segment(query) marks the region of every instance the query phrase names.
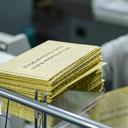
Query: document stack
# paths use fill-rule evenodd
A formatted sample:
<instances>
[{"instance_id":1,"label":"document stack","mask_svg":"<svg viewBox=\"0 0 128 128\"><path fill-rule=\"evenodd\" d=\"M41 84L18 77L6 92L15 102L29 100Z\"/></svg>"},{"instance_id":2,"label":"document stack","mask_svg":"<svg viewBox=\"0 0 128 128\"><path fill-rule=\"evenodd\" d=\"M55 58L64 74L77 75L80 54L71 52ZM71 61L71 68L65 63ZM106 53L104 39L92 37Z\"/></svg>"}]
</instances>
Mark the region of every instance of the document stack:
<instances>
[{"instance_id":1,"label":"document stack","mask_svg":"<svg viewBox=\"0 0 128 128\"><path fill-rule=\"evenodd\" d=\"M38 100L41 101L43 95L46 95L46 99L48 103L54 103L54 100L64 92L69 89L86 91L92 91L99 92L103 85L103 81L102 76L101 69L103 65L101 54L101 48L97 46L79 44L63 42L55 41L46 41L46 42L18 56L12 60L5 64L0 64L0 87L4 88L34 99L36 90L38 93ZM15 115L31 121L33 121L34 117L33 111L26 107L17 104L12 102L10 106L10 112ZM19 108L19 110L14 108Z\"/></svg>"},{"instance_id":2,"label":"document stack","mask_svg":"<svg viewBox=\"0 0 128 128\"><path fill-rule=\"evenodd\" d=\"M118 88L108 92L103 95L102 96L88 112L86 112L86 116L88 113L88 118L89 118L96 121L107 125L113 128L127 128L128 126L128 101L127 103L128 95L128 86L125 86ZM84 114L83 115L84 117Z\"/></svg>"}]
</instances>

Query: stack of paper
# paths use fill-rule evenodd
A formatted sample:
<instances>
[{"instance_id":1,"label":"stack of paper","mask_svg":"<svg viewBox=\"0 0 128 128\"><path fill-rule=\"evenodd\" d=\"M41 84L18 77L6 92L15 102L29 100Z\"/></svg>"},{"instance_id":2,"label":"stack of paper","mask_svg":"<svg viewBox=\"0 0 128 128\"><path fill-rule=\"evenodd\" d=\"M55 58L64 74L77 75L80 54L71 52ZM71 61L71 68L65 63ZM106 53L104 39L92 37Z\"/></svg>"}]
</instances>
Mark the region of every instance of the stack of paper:
<instances>
[{"instance_id":1,"label":"stack of paper","mask_svg":"<svg viewBox=\"0 0 128 128\"><path fill-rule=\"evenodd\" d=\"M128 101L127 103L128 95L128 86L125 87L116 89L106 93L96 102L95 106L90 109L86 114L88 113L88 118L90 118L98 122L103 123L107 125L112 127L113 128L127 128L128 126Z\"/></svg>"},{"instance_id":2,"label":"stack of paper","mask_svg":"<svg viewBox=\"0 0 128 128\"><path fill-rule=\"evenodd\" d=\"M49 103L53 103L56 97L68 89L83 90L94 91L98 92L102 87L103 83L101 71L102 64L103 66L101 55L101 51L100 47L96 46L77 44L61 42L53 41L48 41L24 53L12 60L5 64L1 64L0 67L0 87L5 88L28 97L33 98L35 97L35 92L38 91L38 100L42 100L42 97L44 93L47 97L47 102ZM29 109L22 108L23 111L21 113L26 111L27 115L23 114L23 115L19 117L27 118L29 114ZM17 115L21 115L17 113L15 109L15 105L13 102L12 107L14 104L13 114ZM34 119L28 118L28 120L32 120Z\"/></svg>"}]
</instances>

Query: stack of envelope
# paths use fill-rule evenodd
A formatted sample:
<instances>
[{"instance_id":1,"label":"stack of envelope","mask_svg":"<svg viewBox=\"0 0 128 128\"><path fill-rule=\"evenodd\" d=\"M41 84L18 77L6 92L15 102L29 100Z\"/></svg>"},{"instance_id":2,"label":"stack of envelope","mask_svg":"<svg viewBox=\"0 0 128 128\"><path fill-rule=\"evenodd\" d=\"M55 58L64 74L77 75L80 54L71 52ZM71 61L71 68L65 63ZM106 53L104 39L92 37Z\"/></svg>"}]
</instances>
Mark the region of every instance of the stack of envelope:
<instances>
[{"instance_id":1,"label":"stack of envelope","mask_svg":"<svg viewBox=\"0 0 128 128\"><path fill-rule=\"evenodd\" d=\"M35 92L38 91L38 100L41 101L44 94L45 96L46 94L47 99L46 97L48 103L53 103L55 99L65 91L69 89L79 90L86 91L92 91L99 92L103 85L104 80L103 82L102 76L101 69L103 65L101 54L101 48L97 46L79 44L63 42L55 41L46 41L46 42L18 56L5 64L1 64L0 67L0 87L4 88L31 98L34 99L35 95ZM29 118L27 119L32 121L34 116L29 117L29 111L32 116L33 114L28 108L20 107L22 110L21 114L27 112L27 115L19 114L16 112L15 107L18 105L13 103L11 105L13 109L12 108L12 113L26 119L28 116Z\"/></svg>"},{"instance_id":2,"label":"stack of envelope","mask_svg":"<svg viewBox=\"0 0 128 128\"><path fill-rule=\"evenodd\" d=\"M87 112L86 110L86 115L84 115L85 113L82 115L84 116L88 115L88 119L89 118L96 121L100 123L102 123L109 126L113 128L127 128L128 126L128 101L127 103L128 95L128 86L125 85L125 86L115 89L106 93L98 100L97 101L93 107L92 106L90 110L89 108Z\"/></svg>"}]
</instances>

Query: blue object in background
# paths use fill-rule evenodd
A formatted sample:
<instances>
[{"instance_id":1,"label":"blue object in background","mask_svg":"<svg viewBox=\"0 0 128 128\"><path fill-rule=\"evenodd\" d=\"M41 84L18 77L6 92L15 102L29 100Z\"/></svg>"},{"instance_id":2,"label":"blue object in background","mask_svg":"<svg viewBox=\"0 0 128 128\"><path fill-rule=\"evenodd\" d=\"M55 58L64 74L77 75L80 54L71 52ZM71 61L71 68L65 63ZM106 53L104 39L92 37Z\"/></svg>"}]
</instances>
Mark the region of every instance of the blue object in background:
<instances>
[{"instance_id":1,"label":"blue object in background","mask_svg":"<svg viewBox=\"0 0 128 128\"><path fill-rule=\"evenodd\" d=\"M24 32L26 35L29 41L32 48L36 46L37 44L38 46L37 42L36 31L34 27L29 27L25 29Z\"/></svg>"}]
</instances>

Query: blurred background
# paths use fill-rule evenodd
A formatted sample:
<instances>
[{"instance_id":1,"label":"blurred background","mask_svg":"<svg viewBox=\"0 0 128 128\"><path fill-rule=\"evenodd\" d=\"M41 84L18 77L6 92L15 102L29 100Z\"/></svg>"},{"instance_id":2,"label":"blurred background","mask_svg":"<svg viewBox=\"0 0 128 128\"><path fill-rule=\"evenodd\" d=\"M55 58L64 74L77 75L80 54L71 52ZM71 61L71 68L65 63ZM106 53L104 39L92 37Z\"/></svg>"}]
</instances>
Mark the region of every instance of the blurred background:
<instances>
[{"instance_id":1,"label":"blurred background","mask_svg":"<svg viewBox=\"0 0 128 128\"><path fill-rule=\"evenodd\" d=\"M128 24L128 4L127 0L13 0L9 1L5 0L0 2L0 32L9 33L7 34L15 35L20 33L24 33L27 37L29 41L31 48L49 39L57 40L74 42L78 43L95 44L100 46L102 44L128 32L127 26Z\"/></svg>"}]
</instances>

